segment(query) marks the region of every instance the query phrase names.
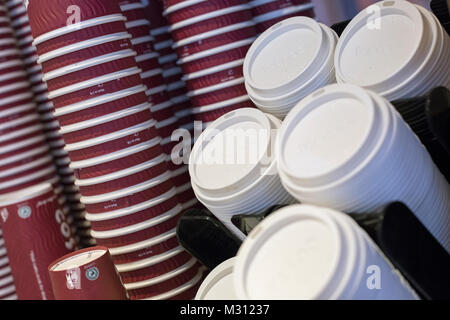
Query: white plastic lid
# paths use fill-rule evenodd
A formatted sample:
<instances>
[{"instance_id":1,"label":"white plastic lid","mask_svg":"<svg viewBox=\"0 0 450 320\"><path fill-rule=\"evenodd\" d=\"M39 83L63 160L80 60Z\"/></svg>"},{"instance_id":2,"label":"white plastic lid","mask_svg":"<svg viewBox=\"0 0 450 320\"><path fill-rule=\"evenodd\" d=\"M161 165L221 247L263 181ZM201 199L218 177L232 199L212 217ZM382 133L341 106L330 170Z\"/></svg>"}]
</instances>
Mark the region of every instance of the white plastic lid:
<instances>
[{"instance_id":1,"label":"white plastic lid","mask_svg":"<svg viewBox=\"0 0 450 320\"><path fill-rule=\"evenodd\" d=\"M402 70L415 67L409 64L420 48L424 32L424 22L419 11L414 4L404 1L381 1L358 14L345 29L337 45L335 56L336 71L343 81L374 89L385 82L401 75ZM395 78L388 87L396 84Z\"/></svg>"},{"instance_id":2,"label":"white plastic lid","mask_svg":"<svg viewBox=\"0 0 450 320\"><path fill-rule=\"evenodd\" d=\"M371 153L376 134L380 132L385 125L381 120L378 109L368 93L364 89L351 85L343 84L341 85L331 85L320 89L307 97L294 107L286 118L279 133L277 145L277 152L280 170L297 180L303 185L328 183L353 170Z\"/></svg>"},{"instance_id":3,"label":"white plastic lid","mask_svg":"<svg viewBox=\"0 0 450 320\"><path fill-rule=\"evenodd\" d=\"M102 256L108 251L105 250L95 249L95 250L84 252L67 258L63 260L58 262L51 267L50 270L55 271L62 271L67 270L85 265L96 260Z\"/></svg>"},{"instance_id":4,"label":"white plastic lid","mask_svg":"<svg viewBox=\"0 0 450 320\"><path fill-rule=\"evenodd\" d=\"M235 258L232 258L218 265L206 278L203 282L198 291L195 300L237 300L234 286L233 269L234 268Z\"/></svg>"},{"instance_id":5,"label":"white plastic lid","mask_svg":"<svg viewBox=\"0 0 450 320\"><path fill-rule=\"evenodd\" d=\"M221 117L212 123L201 135L195 144L190 156L189 169L192 182L205 191L216 193L226 193L241 188L255 180L261 173L261 161L269 148L270 142L271 127L268 119L260 110L249 108L243 108L231 112Z\"/></svg>"},{"instance_id":6,"label":"white plastic lid","mask_svg":"<svg viewBox=\"0 0 450 320\"><path fill-rule=\"evenodd\" d=\"M298 86L307 81L320 67L327 54L326 49L328 39L324 33L320 24L313 19L306 17L295 17L285 20L273 26L267 30L256 40L247 53L244 63L244 75L247 85L260 94L269 95L281 95L293 90Z\"/></svg>"},{"instance_id":7,"label":"white plastic lid","mask_svg":"<svg viewBox=\"0 0 450 320\"><path fill-rule=\"evenodd\" d=\"M339 228L326 209L307 205L293 205L279 210L261 222L248 236L241 247L235 260L234 276L236 292L240 299L254 299L268 300L291 299L296 300L329 298L329 293L337 289L343 273L341 261L348 258L350 267L354 261L354 254L350 248L356 249L351 243L346 247L344 236Z\"/></svg>"}]
</instances>

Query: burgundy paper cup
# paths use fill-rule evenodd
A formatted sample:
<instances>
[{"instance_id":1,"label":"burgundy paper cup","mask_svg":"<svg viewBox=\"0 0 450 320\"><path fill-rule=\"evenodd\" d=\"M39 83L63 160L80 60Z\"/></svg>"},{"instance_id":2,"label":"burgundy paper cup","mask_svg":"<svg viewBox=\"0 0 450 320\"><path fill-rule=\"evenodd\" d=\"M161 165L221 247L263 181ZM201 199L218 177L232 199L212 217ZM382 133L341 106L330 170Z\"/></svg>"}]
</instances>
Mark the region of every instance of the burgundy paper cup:
<instances>
[{"instance_id":1,"label":"burgundy paper cup","mask_svg":"<svg viewBox=\"0 0 450 320\"><path fill-rule=\"evenodd\" d=\"M31 176L14 181L8 181L7 186L0 186L0 193L3 194L13 193L44 183L51 181L56 181L57 183L57 178L55 170L53 167L51 167L36 173Z\"/></svg>"},{"instance_id":2,"label":"burgundy paper cup","mask_svg":"<svg viewBox=\"0 0 450 320\"><path fill-rule=\"evenodd\" d=\"M113 216L116 212L120 214L108 219L107 215L95 214L87 214L86 218L91 222L92 229L96 231L103 231L122 228L134 224L140 223L152 219L173 209L178 205L178 200L174 191L173 190L168 192L169 196L161 197L149 200L143 203L139 204L132 208L128 208L114 212L108 216ZM144 207L144 210L139 208Z\"/></svg>"},{"instance_id":3,"label":"burgundy paper cup","mask_svg":"<svg viewBox=\"0 0 450 320\"><path fill-rule=\"evenodd\" d=\"M165 84L164 77L163 79L162 73L162 69L153 69L155 70L151 70L146 73L142 73L141 75L142 79L142 83L149 88L153 88L161 86Z\"/></svg>"},{"instance_id":4,"label":"burgundy paper cup","mask_svg":"<svg viewBox=\"0 0 450 320\"><path fill-rule=\"evenodd\" d=\"M181 64L184 74L192 73L217 66L231 62L237 60L245 58L247 52L251 45L252 44L248 44L237 48L215 54L199 59L187 62Z\"/></svg>"},{"instance_id":5,"label":"burgundy paper cup","mask_svg":"<svg viewBox=\"0 0 450 320\"><path fill-rule=\"evenodd\" d=\"M186 271L179 275L175 277L157 284L139 289L132 290L128 290L129 296L130 294L130 299L135 300L153 297L159 295L177 288L193 279L198 273L199 266L200 265L196 264Z\"/></svg>"},{"instance_id":6,"label":"burgundy paper cup","mask_svg":"<svg viewBox=\"0 0 450 320\"><path fill-rule=\"evenodd\" d=\"M79 89L75 89L71 92L57 96L50 96L51 99L55 107L55 109L91 99L97 97L138 86L138 85L142 85L142 81L138 72L139 70L138 68L135 74L130 71L129 76L128 74L113 80L107 80L98 84L90 86L86 88Z\"/></svg>"},{"instance_id":7,"label":"burgundy paper cup","mask_svg":"<svg viewBox=\"0 0 450 320\"><path fill-rule=\"evenodd\" d=\"M182 80L183 74L181 68L177 66L177 67L166 70L163 72L163 76L167 84L174 83L178 82Z\"/></svg>"},{"instance_id":8,"label":"burgundy paper cup","mask_svg":"<svg viewBox=\"0 0 450 320\"><path fill-rule=\"evenodd\" d=\"M6 113L0 113L0 125L4 123L5 123L19 119L36 113L34 104L28 104L30 105L26 105L20 106L10 110L10 112Z\"/></svg>"},{"instance_id":9,"label":"burgundy paper cup","mask_svg":"<svg viewBox=\"0 0 450 320\"><path fill-rule=\"evenodd\" d=\"M79 180L75 183L80 189L81 194L84 196L95 196L116 191L146 182L156 177L165 172L166 167L162 164L166 159L162 158L155 161L151 160L145 163L113 174L109 176L103 176L88 180ZM112 180L111 177L118 177Z\"/></svg>"},{"instance_id":10,"label":"burgundy paper cup","mask_svg":"<svg viewBox=\"0 0 450 320\"><path fill-rule=\"evenodd\" d=\"M62 128L61 132L63 135L64 139L67 144L72 144L78 142L95 138L134 126L141 124L152 119L151 109L147 108L143 110L142 109L137 112L130 114L120 118L114 119L110 121L96 125L92 126L87 126L81 125L79 130L69 132L64 129L68 127ZM87 120L90 121L95 121L93 120Z\"/></svg>"},{"instance_id":11,"label":"burgundy paper cup","mask_svg":"<svg viewBox=\"0 0 450 320\"><path fill-rule=\"evenodd\" d=\"M162 139L168 138L172 136L173 132L178 129L179 125L178 124L178 119L175 117L171 117L173 118L168 119L165 121L160 122L157 124L157 128L158 132ZM164 125L165 126L160 126L160 125Z\"/></svg>"},{"instance_id":12,"label":"burgundy paper cup","mask_svg":"<svg viewBox=\"0 0 450 320\"><path fill-rule=\"evenodd\" d=\"M97 247L83 249L64 256L50 264L48 268L54 294L56 300L127 300L128 297L119 275L113 263L110 255L106 247L96 246Z\"/></svg>"},{"instance_id":13,"label":"burgundy paper cup","mask_svg":"<svg viewBox=\"0 0 450 320\"><path fill-rule=\"evenodd\" d=\"M80 103L74 106L66 106L63 111L60 107L55 113L61 126L65 126L89 120L103 116L142 104L147 101L147 97L145 93L145 87L140 86L121 92L112 93L109 98L92 99L91 101L87 100Z\"/></svg>"},{"instance_id":14,"label":"burgundy paper cup","mask_svg":"<svg viewBox=\"0 0 450 320\"><path fill-rule=\"evenodd\" d=\"M87 179L97 177L129 168L131 166L137 165L160 156L163 152L160 144L152 145L148 146L148 145L141 144L126 149L117 156L112 157L111 155L104 157L96 158L81 162L72 162L71 166L74 170L75 177L78 179Z\"/></svg>"},{"instance_id":15,"label":"burgundy paper cup","mask_svg":"<svg viewBox=\"0 0 450 320\"><path fill-rule=\"evenodd\" d=\"M84 41L107 35L115 34L126 31L125 22L123 17L121 21L115 21L76 30L72 32L60 35L45 41L36 45L37 51L40 56L55 50Z\"/></svg>"},{"instance_id":16,"label":"burgundy paper cup","mask_svg":"<svg viewBox=\"0 0 450 320\"><path fill-rule=\"evenodd\" d=\"M60 55L53 57L53 55L49 54L48 55L49 58L43 59L41 58L42 62L41 63L44 70L48 72L77 63L81 62L88 59L115 52L123 50L132 48L130 40L127 38L118 40L108 41L114 39L111 35L106 42L101 43L94 46L89 46L85 48L79 47L72 52ZM91 42L96 43L94 40L96 39L91 39Z\"/></svg>"},{"instance_id":17,"label":"burgundy paper cup","mask_svg":"<svg viewBox=\"0 0 450 320\"><path fill-rule=\"evenodd\" d=\"M136 61L139 68L144 72L151 70L153 70L159 68L158 55L155 53L151 53L149 54L138 56L136 57Z\"/></svg>"},{"instance_id":18,"label":"burgundy paper cup","mask_svg":"<svg viewBox=\"0 0 450 320\"><path fill-rule=\"evenodd\" d=\"M120 272L122 279L125 284L143 281L155 278L162 276L179 268L188 263L192 258L190 254L183 250L175 255L172 254L173 250L174 249L170 249L165 252L153 255L153 256L157 255L148 261L156 261L156 263L137 269L129 271ZM165 260L158 259L158 256L158 255L163 257L168 255L173 256ZM137 261L136 265L140 265L145 264L140 261ZM133 267L133 263L129 264L128 269ZM119 268L121 267L118 261L114 263L119 264ZM170 239L172 242L176 237Z\"/></svg>"},{"instance_id":19,"label":"burgundy paper cup","mask_svg":"<svg viewBox=\"0 0 450 320\"><path fill-rule=\"evenodd\" d=\"M9 123L4 123L5 127L0 127L0 135L4 135L12 133L19 130L25 129L32 126L36 125L41 123L40 122L39 118L35 113L34 115L30 115L26 117L24 117L13 122L13 121L7 122Z\"/></svg>"},{"instance_id":20,"label":"burgundy paper cup","mask_svg":"<svg viewBox=\"0 0 450 320\"><path fill-rule=\"evenodd\" d=\"M257 36L258 32L255 25L228 32L215 36L204 39L199 40L176 48L176 52L180 58L189 56L193 54L208 50L228 44Z\"/></svg>"},{"instance_id":21,"label":"burgundy paper cup","mask_svg":"<svg viewBox=\"0 0 450 320\"><path fill-rule=\"evenodd\" d=\"M173 103L172 109L174 110L175 114L186 110L190 110L192 107L192 106L188 97L186 96L188 95L184 95L180 97L175 97L171 100L174 104Z\"/></svg>"},{"instance_id":22,"label":"burgundy paper cup","mask_svg":"<svg viewBox=\"0 0 450 320\"><path fill-rule=\"evenodd\" d=\"M21 131L16 131L12 134L0 137L0 148L2 148L9 145L21 142L29 138L42 137L44 137L42 129L43 129L42 125L38 123L38 125L31 127L25 129Z\"/></svg>"},{"instance_id":23,"label":"burgundy paper cup","mask_svg":"<svg viewBox=\"0 0 450 320\"><path fill-rule=\"evenodd\" d=\"M137 145L145 142L149 142L152 140L157 139L158 133L154 125L155 121L148 121L147 123L111 134L111 139L109 136L101 137L98 139L89 140L81 143L67 146L66 149L72 161L80 161L105 155Z\"/></svg>"},{"instance_id":24,"label":"burgundy paper cup","mask_svg":"<svg viewBox=\"0 0 450 320\"><path fill-rule=\"evenodd\" d=\"M23 169L22 171L6 175L3 173L0 177L0 184L26 177L41 171L47 168L51 167L52 162L52 158L48 155L47 157L39 159L38 160L29 162L25 164L28 168L28 166L32 166L31 168Z\"/></svg>"},{"instance_id":25,"label":"burgundy paper cup","mask_svg":"<svg viewBox=\"0 0 450 320\"><path fill-rule=\"evenodd\" d=\"M188 171L185 172L180 174L176 176L173 176L172 179L173 182L175 187L179 187L191 182L190 176Z\"/></svg>"},{"instance_id":26,"label":"burgundy paper cup","mask_svg":"<svg viewBox=\"0 0 450 320\"><path fill-rule=\"evenodd\" d=\"M45 143L45 141L41 141L35 144L23 147L7 153L2 153L0 159L0 172L4 171L39 160L49 154L48 146Z\"/></svg>"},{"instance_id":27,"label":"burgundy paper cup","mask_svg":"<svg viewBox=\"0 0 450 320\"><path fill-rule=\"evenodd\" d=\"M124 70L135 67L136 65L134 56L127 56L127 57L92 66L89 66L88 68L77 71L64 74L55 78L46 80L48 86L48 90L52 91L81 82L119 71Z\"/></svg>"},{"instance_id":28,"label":"burgundy paper cup","mask_svg":"<svg viewBox=\"0 0 450 320\"><path fill-rule=\"evenodd\" d=\"M247 94L244 82L217 90L208 92L207 93L190 96L190 99L193 106L198 107L205 106L216 103L232 99L233 98L242 96ZM208 87L201 90L208 91ZM192 92L195 93L195 91Z\"/></svg>"},{"instance_id":29,"label":"burgundy paper cup","mask_svg":"<svg viewBox=\"0 0 450 320\"><path fill-rule=\"evenodd\" d=\"M289 18L299 16L304 16L314 18L315 14L314 9L306 9L308 10L299 11L294 13L290 13L285 15L281 15L272 19L257 23L257 27L260 32L263 32L279 22L280 22Z\"/></svg>"},{"instance_id":30,"label":"burgundy paper cup","mask_svg":"<svg viewBox=\"0 0 450 320\"><path fill-rule=\"evenodd\" d=\"M118 3L110 1L96 0L91 0L87 2L83 0L62 0L48 2L48 0L33 0L29 2L28 8L28 13L33 35L35 38L56 29L65 27L73 20L74 24L77 17L79 21L84 21L104 16L121 13ZM70 19L70 12L74 15L71 21ZM78 18L76 15L78 12Z\"/></svg>"},{"instance_id":31,"label":"burgundy paper cup","mask_svg":"<svg viewBox=\"0 0 450 320\"><path fill-rule=\"evenodd\" d=\"M198 22L176 29L172 29L171 33L174 41L179 41L199 34L225 27L226 26L243 22L252 20L253 16L250 9L244 9L243 10L237 11L212 18L208 19Z\"/></svg>"},{"instance_id":32,"label":"burgundy paper cup","mask_svg":"<svg viewBox=\"0 0 450 320\"><path fill-rule=\"evenodd\" d=\"M147 20L147 17L145 13L144 6L140 1L121 1L120 0L119 5L122 11L123 15L127 17L128 21L132 21L136 20L145 19Z\"/></svg>"},{"instance_id":33,"label":"burgundy paper cup","mask_svg":"<svg viewBox=\"0 0 450 320\"><path fill-rule=\"evenodd\" d=\"M158 43L160 42L172 40L172 38L168 25L165 25L160 28L151 30L151 34L154 38L154 43Z\"/></svg>"},{"instance_id":34,"label":"burgundy paper cup","mask_svg":"<svg viewBox=\"0 0 450 320\"><path fill-rule=\"evenodd\" d=\"M172 87L170 91L168 91L169 96L173 99L174 97L178 97L187 95L188 91L186 87L184 81L182 87L180 82L180 86L173 88Z\"/></svg>"},{"instance_id":35,"label":"burgundy paper cup","mask_svg":"<svg viewBox=\"0 0 450 320\"><path fill-rule=\"evenodd\" d=\"M197 76L195 73L191 74L187 74L183 79L186 83L188 90L192 91L216 85L225 82L237 79L243 77L243 60L241 59L234 62L229 63L230 67L222 70L216 71L212 68L210 74L206 69L204 73L196 73L200 76Z\"/></svg>"},{"instance_id":36,"label":"burgundy paper cup","mask_svg":"<svg viewBox=\"0 0 450 320\"><path fill-rule=\"evenodd\" d=\"M179 9L175 6L171 6L167 7L165 11L166 17L171 25L181 21L215 11L233 6L241 5L244 2L241 0L209 0L207 1L201 2L191 5L183 7Z\"/></svg>"},{"instance_id":37,"label":"burgundy paper cup","mask_svg":"<svg viewBox=\"0 0 450 320\"><path fill-rule=\"evenodd\" d=\"M130 245L139 242L156 237L159 235L163 234L176 227L181 214L178 214L158 224L136 232L121 235L107 238L99 238L99 232L92 232L92 235L96 240L99 245L104 245L108 247L108 248L112 248ZM112 234L114 232L118 233L120 229L115 229L107 232ZM181 206L178 210L181 211Z\"/></svg>"},{"instance_id":38,"label":"burgundy paper cup","mask_svg":"<svg viewBox=\"0 0 450 320\"><path fill-rule=\"evenodd\" d=\"M281 9L292 7L305 4L311 2L311 0L276 0L257 6L253 7L252 10L254 16L258 16L264 14Z\"/></svg>"},{"instance_id":39,"label":"burgundy paper cup","mask_svg":"<svg viewBox=\"0 0 450 320\"><path fill-rule=\"evenodd\" d=\"M122 195L120 191L113 194L109 197L95 197L95 203L92 197L82 197L81 202L86 205L86 210L91 213L102 213L113 210L117 210L129 207L139 203L145 202L149 199L155 198L167 192L174 187L169 174L163 174L149 181L137 190L141 190L133 193L122 192L126 195ZM138 187L133 188L128 188L134 190Z\"/></svg>"},{"instance_id":40,"label":"burgundy paper cup","mask_svg":"<svg viewBox=\"0 0 450 320\"><path fill-rule=\"evenodd\" d=\"M30 89L28 85L17 89L4 91L0 92L0 99L5 99L13 96L18 95L29 92Z\"/></svg>"},{"instance_id":41,"label":"burgundy paper cup","mask_svg":"<svg viewBox=\"0 0 450 320\"><path fill-rule=\"evenodd\" d=\"M66 222L65 216L51 185L46 183L20 192L16 194L12 194L1 197L0 205L3 217L2 224L3 237L5 241L18 297L22 300L40 300L53 299L53 293L47 269L49 264L57 258L70 252L74 248L74 244L70 228Z\"/></svg>"},{"instance_id":42,"label":"burgundy paper cup","mask_svg":"<svg viewBox=\"0 0 450 320\"><path fill-rule=\"evenodd\" d=\"M136 39L133 39L132 43L133 47L133 48L137 53L138 56L148 54L154 53L153 40L154 39L150 36L148 36L143 40L146 40L142 42L136 43Z\"/></svg>"},{"instance_id":43,"label":"burgundy paper cup","mask_svg":"<svg viewBox=\"0 0 450 320\"><path fill-rule=\"evenodd\" d=\"M137 25L138 23L137 21L129 19L126 25L127 25L127 31L131 34L133 39L145 36L148 36L150 33L150 28L149 23L147 20L143 20L139 21L139 25ZM135 22L136 26L133 25Z\"/></svg>"}]
</instances>

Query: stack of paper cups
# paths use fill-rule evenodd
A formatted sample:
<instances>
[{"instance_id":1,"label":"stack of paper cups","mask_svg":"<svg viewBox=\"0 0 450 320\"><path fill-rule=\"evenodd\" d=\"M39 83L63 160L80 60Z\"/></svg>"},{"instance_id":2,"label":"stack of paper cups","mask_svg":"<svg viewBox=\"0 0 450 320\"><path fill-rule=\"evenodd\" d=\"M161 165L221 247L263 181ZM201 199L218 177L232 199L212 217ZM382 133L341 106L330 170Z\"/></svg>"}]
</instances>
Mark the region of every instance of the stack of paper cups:
<instances>
[{"instance_id":1,"label":"stack of paper cups","mask_svg":"<svg viewBox=\"0 0 450 320\"><path fill-rule=\"evenodd\" d=\"M9 261L5 244L3 237L3 233L0 228L0 300L17 300L17 296L15 292L16 290L14 285L14 281L9 263ZM0 9L1 11L1 6Z\"/></svg>"},{"instance_id":2,"label":"stack of paper cups","mask_svg":"<svg viewBox=\"0 0 450 320\"><path fill-rule=\"evenodd\" d=\"M251 47L246 56L243 69L246 87L248 94L254 103L263 111L271 114L281 119L303 98L315 90L335 81L334 58L334 51L339 37L332 29L308 17L294 17L283 21L262 33Z\"/></svg>"},{"instance_id":3,"label":"stack of paper cups","mask_svg":"<svg viewBox=\"0 0 450 320\"><path fill-rule=\"evenodd\" d=\"M110 255L106 247L98 246L77 251L64 256L51 263L49 267L49 273L55 298L57 300L124 300L128 299L127 293L122 283L119 275L113 263Z\"/></svg>"},{"instance_id":4,"label":"stack of paper cups","mask_svg":"<svg viewBox=\"0 0 450 320\"><path fill-rule=\"evenodd\" d=\"M252 7L252 12L254 16L254 22L255 22L259 32L263 32L279 22L295 16L305 16L313 18L315 17L314 6L310 0L255 0L249 1L249 5Z\"/></svg>"},{"instance_id":5,"label":"stack of paper cups","mask_svg":"<svg viewBox=\"0 0 450 320\"><path fill-rule=\"evenodd\" d=\"M56 259L74 250L76 244L69 226L65 218L64 209L58 201L58 195L54 192L53 185L45 183L6 195L0 196L1 224L6 247L8 251L8 257L14 279L17 295L20 300L52 300L54 297L47 269L49 264Z\"/></svg>"},{"instance_id":6,"label":"stack of paper cups","mask_svg":"<svg viewBox=\"0 0 450 320\"><path fill-rule=\"evenodd\" d=\"M377 94L349 84L334 84L318 90L300 102L287 116L280 130L277 144L278 170L285 188L302 203L309 203L328 207L345 212L372 212L393 201L401 201L407 205L423 224L448 252L450 249L450 186L444 177L433 162L428 152L413 132L390 103Z\"/></svg>"},{"instance_id":7,"label":"stack of paper cups","mask_svg":"<svg viewBox=\"0 0 450 320\"><path fill-rule=\"evenodd\" d=\"M32 43L34 39L32 35L26 8L22 0L10 0L6 2L14 31L28 77L35 99L37 111L40 117L51 153L53 157L57 172L60 177L60 182L64 189L64 193L67 203L71 210L70 214L73 216L74 222L81 245L86 246L91 245L95 243L90 236L90 231L89 224L84 218L84 207L79 200L79 190L74 184L74 179L73 170L69 167L70 163L67 152L64 149L65 143L59 131L60 127L58 122L53 113L54 109L52 104L48 98L47 86L43 78L42 69L40 66L36 48Z\"/></svg>"},{"instance_id":8,"label":"stack of paper cups","mask_svg":"<svg viewBox=\"0 0 450 320\"><path fill-rule=\"evenodd\" d=\"M232 224L231 219L234 214L253 214L277 204L287 204L295 202L283 187L276 169L277 164L272 149L276 138L277 130L281 125L281 121L254 108L243 108L226 114L215 121L205 130L196 142L190 157L189 170L193 188L198 199L233 232L240 238L244 238L244 234Z\"/></svg>"},{"instance_id":9,"label":"stack of paper cups","mask_svg":"<svg viewBox=\"0 0 450 320\"><path fill-rule=\"evenodd\" d=\"M153 117L141 76L141 70L136 63L136 51L132 50L131 36L127 31L123 14L118 3L110 1L53 1L49 7L48 0L32 0L28 8L32 30L38 51L49 60L43 66L44 76L48 78L49 96L55 107L55 113L61 125L61 130L81 194L81 201L86 207L86 219L91 222L92 234L98 245L109 247L114 262L121 275L131 299L141 299L165 294L192 280L199 271L195 261L188 255L189 263L169 255L176 249L182 254L186 254L178 243L175 232L178 219L182 211L166 160L167 156L161 148L161 128ZM66 10L68 4L80 6L82 20L72 25L66 25Z\"/></svg>"},{"instance_id":10,"label":"stack of paper cups","mask_svg":"<svg viewBox=\"0 0 450 320\"><path fill-rule=\"evenodd\" d=\"M177 189L177 193L184 210L197 204L197 201L190 185L190 179L187 171L187 167L182 163L178 165L174 163L178 159L173 159L172 150L180 141L172 141L172 136L175 131L179 129L180 125L173 109L173 104L167 91L167 86L163 77L163 70L158 60L159 54L154 50L153 39L150 35L150 22L146 19L144 7L139 0L120 1L122 13L127 17L126 25L132 36L131 42L134 48L137 52L136 60L138 65L142 70L141 75L144 85L146 85L148 90L146 92L152 113L154 118L157 122L156 127L161 138L161 143L163 150L167 155L167 163L172 175L172 181Z\"/></svg>"},{"instance_id":11,"label":"stack of paper cups","mask_svg":"<svg viewBox=\"0 0 450 320\"><path fill-rule=\"evenodd\" d=\"M188 81L192 78L205 77L216 76L217 71L229 70L228 66L233 65L244 58L250 46L256 38L257 32L253 22L250 7L241 1L231 0L224 1L220 0L205 1L201 0L190 0L177 3L166 2L164 14L170 23L170 30L174 43L172 47L176 49L179 59L177 63L181 66L184 76L182 80ZM192 104L192 111L195 119L208 124L227 112L240 108L253 106L246 92L243 77L233 78L220 82L203 82L204 85L191 90L187 94Z\"/></svg>"},{"instance_id":12,"label":"stack of paper cups","mask_svg":"<svg viewBox=\"0 0 450 320\"><path fill-rule=\"evenodd\" d=\"M371 10L364 10L355 17L345 29L338 43L335 54L336 76L338 82L352 83L373 91L392 101L398 99L423 95L435 87L442 86L450 87L450 58L450 38L435 16L424 8L406 1L383 1L375 4ZM374 19L373 12L377 13Z\"/></svg>"},{"instance_id":13,"label":"stack of paper cups","mask_svg":"<svg viewBox=\"0 0 450 320\"><path fill-rule=\"evenodd\" d=\"M358 226L356 222L347 215L331 209L306 205L294 205L278 210L259 224L244 242L237 255L234 268L234 284L238 298L246 300L415 300L419 297L401 275L392 265L363 229Z\"/></svg>"}]
</instances>

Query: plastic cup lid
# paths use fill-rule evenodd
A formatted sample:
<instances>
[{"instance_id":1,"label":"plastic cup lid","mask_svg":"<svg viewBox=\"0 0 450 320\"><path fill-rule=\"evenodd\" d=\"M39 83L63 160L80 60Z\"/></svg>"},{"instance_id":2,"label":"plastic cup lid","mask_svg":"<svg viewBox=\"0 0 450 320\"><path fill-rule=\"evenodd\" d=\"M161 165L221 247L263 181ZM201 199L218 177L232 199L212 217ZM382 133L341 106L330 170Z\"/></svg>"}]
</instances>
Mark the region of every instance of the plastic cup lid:
<instances>
[{"instance_id":1,"label":"plastic cup lid","mask_svg":"<svg viewBox=\"0 0 450 320\"><path fill-rule=\"evenodd\" d=\"M252 21L245 21L247 22L243 22L216 29L187 38L181 40L173 44L173 49L183 46L194 43L198 41L204 40L208 38L212 37L229 32L249 27L253 26L256 24Z\"/></svg>"},{"instance_id":2,"label":"plastic cup lid","mask_svg":"<svg viewBox=\"0 0 450 320\"><path fill-rule=\"evenodd\" d=\"M284 172L304 185L316 185L337 180L342 174L350 172L377 150L374 145L378 143L376 136L386 129L381 117L381 112L369 95L365 90L353 85L344 84L340 85L335 84L325 87L311 94L292 109L282 125L278 138L277 149L280 170Z\"/></svg>"},{"instance_id":3,"label":"plastic cup lid","mask_svg":"<svg viewBox=\"0 0 450 320\"><path fill-rule=\"evenodd\" d=\"M330 50L334 50L334 46L331 47L322 26L313 19L306 17L294 17L283 21L273 26L267 30L253 43L246 56L243 69L246 84L258 93L271 96L276 94L277 96L282 95L294 90L313 76L324 62L325 58L329 55ZM280 48L284 48L280 52Z\"/></svg>"},{"instance_id":4,"label":"plastic cup lid","mask_svg":"<svg viewBox=\"0 0 450 320\"><path fill-rule=\"evenodd\" d=\"M205 58L210 56L216 54L228 51L237 48L252 44L255 40L257 38L247 38L249 39L242 40L211 49L203 51L200 52L186 57L181 59L176 63L181 64L182 64Z\"/></svg>"},{"instance_id":5,"label":"plastic cup lid","mask_svg":"<svg viewBox=\"0 0 450 320\"><path fill-rule=\"evenodd\" d=\"M262 221L248 236L241 247L236 258L234 273L234 282L239 299L300 299L329 299L337 289L341 288L341 284L349 273L356 262L356 251L355 239L344 239L351 236L344 233L332 216L344 214L327 209L306 205L294 205L279 210Z\"/></svg>"},{"instance_id":6,"label":"plastic cup lid","mask_svg":"<svg viewBox=\"0 0 450 320\"><path fill-rule=\"evenodd\" d=\"M268 119L259 109L243 108L226 114L215 121L203 132L195 144L190 156L189 169L192 182L205 191L217 194L228 193L230 189L236 190L253 181L260 173L261 163L270 145L271 133L271 127ZM251 144L245 141L252 141Z\"/></svg>"},{"instance_id":7,"label":"plastic cup lid","mask_svg":"<svg viewBox=\"0 0 450 320\"><path fill-rule=\"evenodd\" d=\"M195 300L237 300L234 286L233 269L234 268L235 258L232 258L222 263L213 270L206 278L203 282L199 289L195 298Z\"/></svg>"},{"instance_id":8,"label":"plastic cup lid","mask_svg":"<svg viewBox=\"0 0 450 320\"><path fill-rule=\"evenodd\" d=\"M429 48L421 48L424 31L424 22L418 9L412 4L407 1L383 1L377 3L357 15L345 29L336 48L335 59L337 73L343 81L366 87L373 87L394 78L407 68L415 68L409 64L420 49L428 52ZM377 13L376 20L373 15L375 9Z\"/></svg>"},{"instance_id":9,"label":"plastic cup lid","mask_svg":"<svg viewBox=\"0 0 450 320\"><path fill-rule=\"evenodd\" d=\"M79 23L67 25L67 26L54 30L53 30L38 37L33 41L33 45L36 46L44 42L57 37L73 32L79 31L79 30L103 24L120 21L126 21L126 17L121 14L114 14L106 16L99 17L79 22Z\"/></svg>"},{"instance_id":10,"label":"plastic cup lid","mask_svg":"<svg viewBox=\"0 0 450 320\"><path fill-rule=\"evenodd\" d=\"M234 6L215 11L211 12L201 15L188 19L178 22L170 26L170 31L174 31L187 26L209 19L229 14L236 12L245 10L249 10L250 8L247 3L242 5Z\"/></svg>"}]
</instances>

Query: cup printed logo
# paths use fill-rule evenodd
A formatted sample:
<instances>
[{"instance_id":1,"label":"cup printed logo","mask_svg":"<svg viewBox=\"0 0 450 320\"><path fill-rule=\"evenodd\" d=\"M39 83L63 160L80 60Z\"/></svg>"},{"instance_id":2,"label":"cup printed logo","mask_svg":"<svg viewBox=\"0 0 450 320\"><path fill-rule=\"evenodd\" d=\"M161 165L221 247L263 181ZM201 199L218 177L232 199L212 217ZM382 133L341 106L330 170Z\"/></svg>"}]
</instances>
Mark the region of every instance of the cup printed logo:
<instances>
[{"instance_id":1,"label":"cup printed logo","mask_svg":"<svg viewBox=\"0 0 450 320\"><path fill-rule=\"evenodd\" d=\"M0 213L1 215L1 219L2 217L3 222L7 222L6 221L9 215L7 208L3 208Z\"/></svg>"},{"instance_id":2,"label":"cup printed logo","mask_svg":"<svg viewBox=\"0 0 450 320\"><path fill-rule=\"evenodd\" d=\"M66 271L66 284L68 289L70 290L79 289L77 290L81 289L81 277L80 275L81 273L79 268L74 268Z\"/></svg>"},{"instance_id":3,"label":"cup printed logo","mask_svg":"<svg viewBox=\"0 0 450 320\"><path fill-rule=\"evenodd\" d=\"M97 267L93 267L86 270L86 276L88 280L93 281L97 279L98 279L99 275L99 271Z\"/></svg>"},{"instance_id":4,"label":"cup printed logo","mask_svg":"<svg viewBox=\"0 0 450 320\"><path fill-rule=\"evenodd\" d=\"M28 206L23 206L18 209L18 214L22 219L26 219L30 217L32 212L31 208Z\"/></svg>"}]
</instances>

